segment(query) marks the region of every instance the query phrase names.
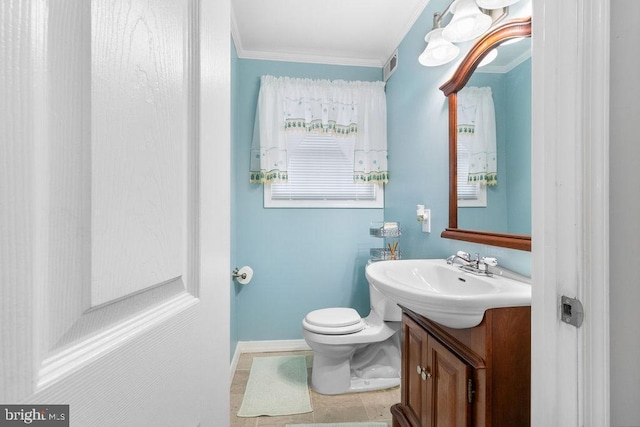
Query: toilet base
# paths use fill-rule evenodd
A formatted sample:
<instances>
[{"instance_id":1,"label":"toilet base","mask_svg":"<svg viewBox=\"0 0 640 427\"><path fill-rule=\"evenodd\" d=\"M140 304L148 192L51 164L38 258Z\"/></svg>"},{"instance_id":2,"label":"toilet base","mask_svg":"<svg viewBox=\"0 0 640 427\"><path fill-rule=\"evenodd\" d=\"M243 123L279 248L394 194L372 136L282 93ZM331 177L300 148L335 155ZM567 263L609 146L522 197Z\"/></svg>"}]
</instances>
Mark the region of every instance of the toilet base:
<instances>
[{"instance_id":1,"label":"toilet base","mask_svg":"<svg viewBox=\"0 0 640 427\"><path fill-rule=\"evenodd\" d=\"M367 379L354 377L351 381L351 385L348 392L363 392L381 390L392 388L396 387L400 385L400 378L377 378Z\"/></svg>"},{"instance_id":2,"label":"toilet base","mask_svg":"<svg viewBox=\"0 0 640 427\"><path fill-rule=\"evenodd\" d=\"M326 380L326 378L314 380L313 372L320 372L321 370L312 370L312 377L311 386L315 392L325 395L336 395L350 393L374 391L387 389L396 387L400 385L400 377L384 378L371 378L351 377L348 384L340 380L341 376L334 371L332 378L339 381ZM327 371L322 371L324 374Z\"/></svg>"},{"instance_id":3,"label":"toilet base","mask_svg":"<svg viewBox=\"0 0 640 427\"><path fill-rule=\"evenodd\" d=\"M311 387L318 393L328 395L373 391L396 387L400 385L400 371L401 367L400 352L400 335L396 333L383 342L354 346L332 346L330 352L323 352L315 345L311 379Z\"/></svg>"}]
</instances>

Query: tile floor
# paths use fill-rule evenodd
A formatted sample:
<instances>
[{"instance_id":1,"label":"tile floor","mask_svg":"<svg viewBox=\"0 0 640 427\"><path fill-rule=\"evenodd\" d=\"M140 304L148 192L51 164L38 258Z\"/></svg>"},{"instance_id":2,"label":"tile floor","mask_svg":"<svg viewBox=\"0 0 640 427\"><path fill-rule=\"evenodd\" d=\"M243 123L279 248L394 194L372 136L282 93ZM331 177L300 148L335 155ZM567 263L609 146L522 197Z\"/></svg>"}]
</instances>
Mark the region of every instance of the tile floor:
<instances>
[{"instance_id":1,"label":"tile floor","mask_svg":"<svg viewBox=\"0 0 640 427\"><path fill-rule=\"evenodd\" d=\"M245 353L240 356L231 387L231 412L230 427L256 427L260 426L282 427L287 424L304 423L319 423L362 422L367 421L386 422L391 427L391 420L390 407L394 404L400 402L400 387L387 390L332 396L318 394L310 388L311 404L314 412L295 415L271 417L267 416L248 418L237 417L236 415L241 405L248 378L253 357L266 357L286 355L305 355L309 373L309 382L311 377L311 364L313 355L311 351L297 351L293 352Z\"/></svg>"}]
</instances>

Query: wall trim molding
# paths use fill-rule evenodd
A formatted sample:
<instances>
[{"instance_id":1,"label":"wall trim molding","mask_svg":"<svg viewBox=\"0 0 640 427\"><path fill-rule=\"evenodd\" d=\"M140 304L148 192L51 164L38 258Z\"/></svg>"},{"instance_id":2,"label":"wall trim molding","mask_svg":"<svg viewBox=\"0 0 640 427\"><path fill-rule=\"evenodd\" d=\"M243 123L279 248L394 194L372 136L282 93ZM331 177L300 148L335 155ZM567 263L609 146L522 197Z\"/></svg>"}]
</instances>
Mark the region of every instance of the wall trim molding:
<instances>
[{"instance_id":1,"label":"wall trim molding","mask_svg":"<svg viewBox=\"0 0 640 427\"><path fill-rule=\"evenodd\" d=\"M273 352L290 351L310 351L311 349L304 339L298 339L296 340L274 340L252 341L239 341L236 346L232 359L230 369L230 376L232 381L241 353Z\"/></svg>"},{"instance_id":2,"label":"wall trim molding","mask_svg":"<svg viewBox=\"0 0 640 427\"><path fill-rule=\"evenodd\" d=\"M291 54L282 52L254 51L239 48L236 44L236 50L239 58L244 59L276 61L331 65L369 67L382 69L384 64L378 60L371 60L355 58L349 58L320 55ZM237 39L234 36L234 41Z\"/></svg>"}]
</instances>

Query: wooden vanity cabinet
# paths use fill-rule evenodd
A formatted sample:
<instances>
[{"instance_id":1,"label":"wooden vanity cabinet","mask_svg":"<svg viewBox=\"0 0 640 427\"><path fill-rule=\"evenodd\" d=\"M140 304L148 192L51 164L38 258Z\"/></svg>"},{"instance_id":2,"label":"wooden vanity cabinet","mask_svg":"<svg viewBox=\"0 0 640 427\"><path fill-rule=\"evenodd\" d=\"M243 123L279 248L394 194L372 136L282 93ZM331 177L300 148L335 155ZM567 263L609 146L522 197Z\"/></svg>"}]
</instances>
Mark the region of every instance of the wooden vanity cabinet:
<instances>
[{"instance_id":1,"label":"wooden vanity cabinet","mask_svg":"<svg viewBox=\"0 0 640 427\"><path fill-rule=\"evenodd\" d=\"M465 426L525 427L530 425L530 306L488 310L481 324L470 329L455 329L442 326L403 307L401 403L392 406L393 427L461 427Z\"/></svg>"},{"instance_id":2,"label":"wooden vanity cabinet","mask_svg":"<svg viewBox=\"0 0 640 427\"><path fill-rule=\"evenodd\" d=\"M403 347L406 363L403 364L403 374L402 378L407 380L402 389L403 395L402 400L406 407L405 413L411 422L410 425L423 426L441 425L461 427L470 425L470 406L466 399L467 386L471 380L471 366L466 363L431 336L424 329L407 317L404 321L403 330L404 336Z\"/></svg>"}]
</instances>

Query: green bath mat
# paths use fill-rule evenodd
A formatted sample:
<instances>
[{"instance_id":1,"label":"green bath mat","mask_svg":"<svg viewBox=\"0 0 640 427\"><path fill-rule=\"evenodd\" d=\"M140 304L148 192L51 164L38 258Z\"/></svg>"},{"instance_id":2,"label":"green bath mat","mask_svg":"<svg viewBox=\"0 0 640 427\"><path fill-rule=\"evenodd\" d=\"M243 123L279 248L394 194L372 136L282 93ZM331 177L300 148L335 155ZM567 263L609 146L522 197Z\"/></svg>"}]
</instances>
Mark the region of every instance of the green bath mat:
<instances>
[{"instance_id":1,"label":"green bath mat","mask_svg":"<svg viewBox=\"0 0 640 427\"><path fill-rule=\"evenodd\" d=\"M286 427L388 427L388 424L385 422L352 422L348 423L323 423L301 424L286 424Z\"/></svg>"},{"instance_id":2,"label":"green bath mat","mask_svg":"<svg viewBox=\"0 0 640 427\"><path fill-rule=\"evenodd\" d=\"M238 417L255 417L263 415L276 416L307 413L312 411L307 380L307 369L305 356L257 357L253 359L247 386L240 409L237 414Z\"/></svg>"}]
</instances>

